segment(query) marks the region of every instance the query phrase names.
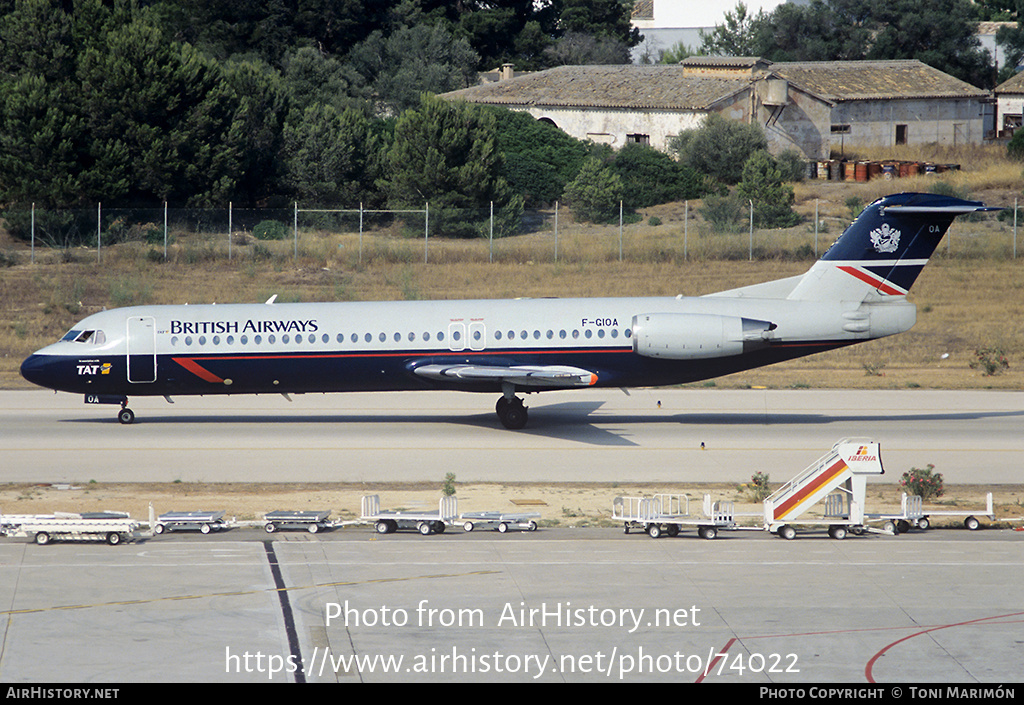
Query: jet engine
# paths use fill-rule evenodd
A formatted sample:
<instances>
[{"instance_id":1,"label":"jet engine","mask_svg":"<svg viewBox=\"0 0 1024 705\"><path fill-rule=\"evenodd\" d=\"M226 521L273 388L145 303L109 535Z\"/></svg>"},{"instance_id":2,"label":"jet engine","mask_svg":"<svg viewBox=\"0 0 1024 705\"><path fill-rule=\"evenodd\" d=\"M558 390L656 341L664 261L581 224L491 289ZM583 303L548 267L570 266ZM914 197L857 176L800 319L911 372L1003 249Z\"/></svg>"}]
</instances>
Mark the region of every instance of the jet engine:
<instances>
[{"instance_id":1,"label":"jet engine","mask_svg":"<svg viewBox=\"0 0 1024 705\"><path fill-rule=\"evenodd\" d=\"M731 316L685 313L655 313L634 316L632 324L632 336L634 352L643 356L678 360L723 357L739 355L767 346L777 325L767 321Z\"/></svg>"}]
</instances>

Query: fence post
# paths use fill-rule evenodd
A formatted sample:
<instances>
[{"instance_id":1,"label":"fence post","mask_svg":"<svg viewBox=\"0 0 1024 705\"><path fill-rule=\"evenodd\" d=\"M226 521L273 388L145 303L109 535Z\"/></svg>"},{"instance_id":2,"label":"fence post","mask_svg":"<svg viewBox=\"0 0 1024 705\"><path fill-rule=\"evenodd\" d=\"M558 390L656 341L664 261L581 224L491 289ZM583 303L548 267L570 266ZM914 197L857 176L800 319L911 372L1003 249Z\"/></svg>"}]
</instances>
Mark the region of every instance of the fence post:
<instances>
[{"instance_id":1,"label":"fence post","mask_svg":"<svg viewBox=\"0 0 1024 705\"><path fill-rule=\"evenodd\" d=\"M298 233L298 213L297 200L294 204L293 231L294 231L294 258L296 262L298 253L297 249Z\"/></svg>"},{"instance_id":2,"label":"fence post","mask_svg":"<svg viewBox=\"0 0 1024 705\"><path fill-rule=\"evenodd\" d=\"M1018 199L1015 197L1014 215L1013 238L1013 259L1016 259L1017 247L1017 217Z\"/></svg>"},{"instance_id":3,"label":"fence post","mask_svg":"<svg viewBox=\"0 0 1024 705\"><path fill-rule=\"evenodd\" d=\"M490 203L490 216L489 239L489 263L493 263L493 235L494 225L493 200Z\"/></svg>"},{"instance_id":4,"label":"fence post","mask_svg":"<svg viewBox=\"0 0 1024 705\"><path fill-rule=\"evenodd\" d=\"M752 254L753 232L753 205L752 200L749 200L750 208L750 215L749 238L749 248L748 255L749 261L752 261Z\"/></svg>"},{"instance_id":5,"label":"fence post","mask_svg":"<svg viewBox=\"0 0 1024 705\"><path fill-rule=\"evenodd\" d=\"M229 202L229 206L228 233L229 257L229 261L233 260L232 259L232 222L233 206L232 202Z\"/></svg>"},{"instance_id":6,"label":"fence post","mask_svg":"<svg viewBox=\"0 0 1024 705\"><path fill-rule=\"evenodd\" d=\"M363 219L364 215L364 207L362 202L360 202L359 211L359 251L358 260L360 267L362 262L363 246L363 235L364 223Z\"/></svg>"},{"instance_id":7,"label":"fence post","mask_svg":"<svg viewBox=\"0 0 1024 705\"><path fill-rule=\"evenodd\" d=\"M31 210L31 224L30 228L31 234L31 263L34 264L35 262L35 205L36 204L32 203Z\"/></svg>"},{"instance_id":8,"label":"fence post","mask_svg":"<svg viewBox=\"0 0 1024 705\"><path fill-rule=\"evenodd\" d=\"M619 262L621 263L623 259L623 202L624 201L620 200L619 227Z\"/></svg>"},{"instance_id":9,"label":"fence post","mask_svg":"<svg viewBox=\"0 0 1024 705\"><path fill-rule=\"evenodd\" d=\"M684 261L688 260L688 199L684 203Z\"/></svg>"},{"instance_id":10,"label":"fence post","mask_svg":"<svg viewBox=\"0 0 1024 705\"><path fill-rule=\"evenodd\" d=\"M819 219L819 199L815 199L815 214L814 237L814 252L817 260L818 254L818 241Z\"/></svg>"},{"instance_id":11,"label":"fence post","mask_svg":"<svg viewBox=\"0 0 1024 705\"><path fill-rule=\"evenodd\" d=\"M558 237L559 235L558 226L559 203L556 199L555 205L554 226L555 248L554 257L556 264L558 260L558 246L559 242Z\"/></svg>"},{"instance_id":12,"label":"fence post","mask_svg":"<svg viewBox=\"0 0 1024 705\"><path fill-rule=\"evenodd\" d=\"M101 260L101 203L98 203L97 208L97 262L99 263Z\"/></svg>"},{"instance_id":13,"label":"fence post","mask_svg":"<svg viewBox=\"0 0 1024 705\"><path fill-rule=\"evenodd\" d=\"M163 229L164 241L164 259L166 262L168 255L168 205L166 200L164 206L164 225Z\"/></svg>"},{"instance_id":14,"label":"fence post","mask_svg":"<svg viewBox=\"0 0 1024 705\"><path fill-rule=\"evenodd\" d=\"M425 215L425 240L424 263L427 263L428 259L429 226L429 202L427 202L424 209Z\"/></svg>"}]
</instances>

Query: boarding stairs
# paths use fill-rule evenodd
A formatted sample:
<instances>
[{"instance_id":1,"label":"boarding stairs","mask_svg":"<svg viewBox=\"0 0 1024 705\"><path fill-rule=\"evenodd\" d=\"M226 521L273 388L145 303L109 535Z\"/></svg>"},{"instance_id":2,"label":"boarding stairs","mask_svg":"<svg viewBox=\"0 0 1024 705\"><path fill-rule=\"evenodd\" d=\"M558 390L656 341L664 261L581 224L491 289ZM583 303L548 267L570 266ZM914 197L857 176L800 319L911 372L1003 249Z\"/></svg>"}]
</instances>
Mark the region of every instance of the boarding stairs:
<instances>
[{"instance_id":1,"label":"boarding stairs","mask_svg":"<svg viewBox=\"0 0 1024 705\"><path fill-rule=\"evenodd\" d=\"M866 481L869 476L883 474L879 443L864 439L842 439L832 449L763 501L765 528L775 533L791 524L810 523L863 527ZM823 517L809 519L804 515L823 499L827 500Z\"/></svg>"}]
</instances>

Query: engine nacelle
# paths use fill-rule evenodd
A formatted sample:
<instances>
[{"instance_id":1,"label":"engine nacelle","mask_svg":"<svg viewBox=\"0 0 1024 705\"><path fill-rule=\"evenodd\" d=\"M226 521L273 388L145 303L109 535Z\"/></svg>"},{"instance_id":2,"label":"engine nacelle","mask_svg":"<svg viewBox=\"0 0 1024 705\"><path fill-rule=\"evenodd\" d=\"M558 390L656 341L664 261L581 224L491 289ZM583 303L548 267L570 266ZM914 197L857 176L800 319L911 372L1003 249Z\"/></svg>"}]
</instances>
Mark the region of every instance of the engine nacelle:
<instances>
[{"instance_id":1,"label":"engine nacelle","mask_svg":"<svg viewBox=\"0 0 1024 705\"><path fill-rule=\"evenodd\" d=\"M633 351L643 356L678 360L723 357L739 355L767 346L776 325L770 322L739 317L707 314L673 313L654 313L634 316L632 324Z\"/></svg>"}]
</instances>

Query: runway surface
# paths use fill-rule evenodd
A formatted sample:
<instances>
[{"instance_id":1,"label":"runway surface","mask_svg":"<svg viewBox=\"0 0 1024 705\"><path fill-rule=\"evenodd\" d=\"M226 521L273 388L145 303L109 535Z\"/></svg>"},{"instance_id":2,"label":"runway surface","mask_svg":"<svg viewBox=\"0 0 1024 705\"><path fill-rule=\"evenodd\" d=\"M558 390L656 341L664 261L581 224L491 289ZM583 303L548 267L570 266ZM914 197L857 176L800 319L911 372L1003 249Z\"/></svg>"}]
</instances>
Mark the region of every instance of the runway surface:
<instances>
[{"instance_id":1,"label":"runway surface","mask_svg":"<svg viewBox=\"0 0 1024 705\"><path fill-rule=\"evenodd\" d=\"M746 390L673 390L590 390L527 396L531 424L521 432L502 429L493 410L495 396L447 392L314 395L294 396L292 403L280 396L182 397L169 404L161 398L133 398L137 421L126 427L115 422L116 406L86 406L78 396L40 391L0 391L0 440L4 449L5 482L122 481L434 481L453 470L461 481L614 481L746 482L755 470L771 471L773 479L797 473L843 437L866 437L880 441L889 483L910 468L933 463L949 483L1020 483L1024 478L1024 392Z\"/></svg>"},{"instance_id":2,"label":"runway surface","mask_svg":"<svg viewBox=\"0 0 1024 705\"><path fill-rule=\"evenodd\" d=\"M725 532L712 542L689 536L655 539L614 529L564 529L510 534L451 532L427 538L412 534L375 535L366 528L316 534L276 534L272 543L258 530L235 530L218 536L169 535L122 546L63 544L40 546L12 538L0 542L0 615L0 682L148 683L273 682L588 682L765 683L1012 684L1019 681L1023 655L1024 587L1018 573L1024 558L1024 535L1011 531L936 530L897 537L875 535L836 541L820 533L788 541L753 532Z\"/></svg>"},{"instance_id":3,"label":"runway surface","mask_svg":"<svg viewBox=\"0 0 1024 705\"><path fill-rule=\"evenodd\" d=\"M821 531L788 542L760 532L723 532L712 542L686 535L656 540L616 529L553 529L524 533L376 534L367 526L316 534L238 529L219 534L167 534L120 546L73 543L38 546L25 539L0 538L0 683L412 682L507 681L734 683L1015 683L1023 661L1024 532L945 530L831 540ZM1024 394L993 392L903 392L666 390L623 392L591 391L530 397L531 426L517 433L500 428L489 396L445 393L271 397L135 399L136 424L120 426L113 407L84 406L78 397L41 392L0 392L0 433L4 481L435 481L450 469L463 481L745 481L758 469L789 478L845 436L880 440L889 483L912 466L934 463L950 483L1020 483L1024 453Z\"/></svg>"}]
</instances>

